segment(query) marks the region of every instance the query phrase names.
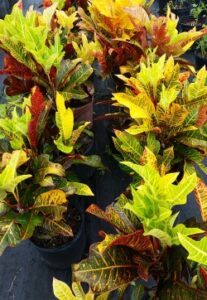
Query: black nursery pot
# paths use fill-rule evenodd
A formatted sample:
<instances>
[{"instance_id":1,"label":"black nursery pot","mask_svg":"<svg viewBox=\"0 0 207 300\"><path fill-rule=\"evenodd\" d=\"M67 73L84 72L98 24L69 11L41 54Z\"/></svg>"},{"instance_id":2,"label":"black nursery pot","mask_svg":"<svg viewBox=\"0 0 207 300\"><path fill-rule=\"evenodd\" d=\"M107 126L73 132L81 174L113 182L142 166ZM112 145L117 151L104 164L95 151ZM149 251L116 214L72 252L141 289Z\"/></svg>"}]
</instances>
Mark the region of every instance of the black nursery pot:
<instances>
[{"instance_id":1,"label":"black nursery pot","mask_svg":"<svg viewBox=\"0 0 207 300\"><path fill-rule=\"evenodd\" d=\"M159 2L159 7L160 13L163 13L165 8L169 1L167 0L161 0L157 1Z\"/></svg>"},{"instance_id":2,"label":"black nursery pot","mask_svg":"<svg viewBox=\"0 0 207 300\"><path fill-rule=\"evenodd\" d=\"M190 5L187 5L181 8L172 8L172 9L171 11L180 18L184 16L188 16L190 15L190 11L191 9Z\"/></svg>"},{"instance_id":3,"label":"black nursery pot","mask_svg":"<svg viewBox=\"0 0 207 300\"><path fill-rule=\"evenodd\" d=\"M32 243L39 252L42 257L44 262L50 267L56 269L68 269L71 265L71 264L79 262L82 258L84 254L86 245L86 238L85 223L84 212L82 212L79 208L75 206L78 210L80 214L81 218L81 223L79 231L72 241L67 244L64 245L57 248L51 249L42 248L38 246L32 242Z\"/></svg>"},{"instance_id":4,"label":"black nursery pot","mask_svg":"<svg viewBox=\"0 0 207 300\"><path fill-rule=\"evenodd\" d=\"M195 61L196 69L198 70L202 68L203 66L207 66L207 57L204 57L202 56L200 51L198 50L196 51L195 52Z\"/></svg>"},{"instance_id":5,"label":"black nursery pot","mask_svg":"<svg viewBox=\"0 0 207 300\"><path fill-rule=\"evenodd\" d=\"M200 23L196 24L194 18L190 16L184 16L180 18L179 23L180 29L183 33L184 32L191 30L192 30L195 26L197 30L201 30L202 28L202 24Z\"/></svg>"}]
</instances>

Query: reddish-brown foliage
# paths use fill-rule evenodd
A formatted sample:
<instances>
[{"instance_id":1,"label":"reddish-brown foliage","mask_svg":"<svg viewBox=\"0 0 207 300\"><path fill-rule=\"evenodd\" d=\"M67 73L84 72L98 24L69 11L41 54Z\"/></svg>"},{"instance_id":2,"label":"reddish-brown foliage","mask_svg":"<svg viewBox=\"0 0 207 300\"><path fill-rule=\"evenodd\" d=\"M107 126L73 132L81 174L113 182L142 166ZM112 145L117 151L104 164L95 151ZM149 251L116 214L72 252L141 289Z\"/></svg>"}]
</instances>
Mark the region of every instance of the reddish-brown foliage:
<instances>
[{"instance_id":1,"label":"reddish-brown foliage","mask_svg":"<svg viewBox=\"0 0 207 300\"><path fill-rule=\"evenodd\" d=\"M205 280L204 281L207 288L207 270L202 267L200 267L200 274L203 276L201 277Z\"/></svg>"},{"instance_id":2,"label":"reddish-brown foliage","mask_svg":"<svg viewBox=\"0 0 207 300\"><path fill-rule=\"evenodd\" d=\"M14 76L9 76L4 80L4 84L6 87L6 94L9 96L13 96L26 93L29 92L34 85L34 84L32 81L28 80L26 81L18 78Z\"/></svg>"},{"instance_id":3,"label":"reddish-brown foliage","mask_svg":"<svg viewBox=\"0 0 207 300\"><path fill-rule=\"evenodd\" d=\"M196 126L200 128L201 127L207 122L207 105L202 106L199 110L198 117L196 122Z\"/></svg>"},{"instance_id":4,"label":"reddish-brown foliage","mask_svg":"<svg viewBox=\"0 0 207 300\"><path fill-rule=\"evenodd\" d=\"M43 4L44 8L46 8L52 5L52 1L50 0L43 0Z\"/></svg>"},{"instance_id":5,"label":"reddish-brown foliage","mask_svg":"<svg viewBox=\"0 0 207 300\"><path fill-rule=\"evenodd\" d=\"M10 55L6 55L4 59L4 69L2 69L0 70L0 74L4 74L11 75L17 77L22 78L25 80L31 80L32 78L32 73L29 68L28 68L23 64L19 62L14 58Z\"/></svg>"},{"instance_id":6,"label":"reddish-brown foliage","mask_svg":"<svg viewBox=\"0 0 207 300\"><path fill-rule=\"evenodd\" d=\"M35 87L32 94L31 99L31 104L30 111L32 115L32 120L30 121L28 130L30 142L31 147L35 148L37 147L38 139L38 127L39 119L40 115L43 110L45 106L45 102L42 94L39 88L37 87Z\"/></svg>"}]
</instances>

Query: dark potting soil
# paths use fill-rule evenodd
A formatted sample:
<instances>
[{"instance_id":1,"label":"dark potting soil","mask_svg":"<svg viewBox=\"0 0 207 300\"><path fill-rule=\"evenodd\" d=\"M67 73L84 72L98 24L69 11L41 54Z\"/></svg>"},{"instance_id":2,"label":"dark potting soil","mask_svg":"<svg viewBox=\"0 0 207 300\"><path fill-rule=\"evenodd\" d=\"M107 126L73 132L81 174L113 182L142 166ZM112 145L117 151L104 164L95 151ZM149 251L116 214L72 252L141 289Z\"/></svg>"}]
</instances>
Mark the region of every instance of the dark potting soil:
<instances>
[{"instance_id":1,"label":"dark potting soil","mask_svg":"<svg viewBox=\"0 0 207 300\"><path fill-rule=\"evenodd\" d=\"M35 231L34 235L31 239L33 243L39 247L44 248L51 249L55 248L60 247L71 242L77 235L79 231L81 223L81 216L77 208L74 207L70 205L66 214L65 218L65 222L71 227L73 232L73 236L71 237L67 237L62 235L54 236L49 239L44 239L38 238L38 235L45 235L48 233L45 229L41 227L37 227Z\"/></svg>"}]
</instances>

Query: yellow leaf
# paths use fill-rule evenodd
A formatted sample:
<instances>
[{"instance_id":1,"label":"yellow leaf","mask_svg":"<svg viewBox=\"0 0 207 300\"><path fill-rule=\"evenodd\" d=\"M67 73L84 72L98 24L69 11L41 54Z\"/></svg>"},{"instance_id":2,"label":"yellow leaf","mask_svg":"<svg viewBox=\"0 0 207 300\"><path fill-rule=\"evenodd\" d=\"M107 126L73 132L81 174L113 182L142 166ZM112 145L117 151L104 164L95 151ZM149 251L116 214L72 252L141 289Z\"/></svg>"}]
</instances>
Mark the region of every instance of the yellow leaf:
<instances>
[{"instance_id":1,"label":"yellow leaf","mask_svg":"<svg viewBox=\"0 0 207 300\"><path fill-rule=\"evenodd\" d=\"M140 101L139 100L140 96L132 96L125 93L114 93L113 95L115 100L120 104L128 108L130 112L130 116L135 119L140 119L138 118L144 119L149 118L148 112L143 109L139 104Z\"/></svg>"},{"instance_id":2,"label":"yellow leaf","mask_svg":"<svg viewBox=\"0 0 207 300\"><path fill-rule=\"evenodd\" d=\"M54 294L57 298L59 300L76 300L76 298L73 294L71 290L68 285L61 281L54 278L53 281L53 286Z\"/></svg>"},{"instance_id":3,"label":"yellow leaf","mask_svg":"<svg viewBox=\"0 0 207 300\"><path fill-rule=\"evenodd\" d=\"M58 23L64 28L67 28L69 30L73 29L74 23L77 19L77 12L72 13L69 17L63 10L58 10L56 11L57 19Z\"/></svg>"},{"instance_id":4,"label":"yellow leaf","mask_svg":"<svg viewBox=\"0 0 207 300\"><path fill-rule=\"evenodd\" d=\"M169 107L171 103L175 101L180 91L175 89L176 88L171 88L167 89L163 84L162 86L162 90L160 94L160 101L159 103L161 107L165 110L167 110Z\"/></svg>"},{"instance_id":5,"label":"yellow leaf","mask_svg":"<svg viewBox=\"0 0 207 300\"><path fill-rule=\"evenodd\" d=\"M57 109L56 116L56 123L65 142L71 137L73 131L74 121L74 117L72 109L68 108L66 110L65 104L65 100L63 96L59 93L57 91L56 100Z\"/></svg>"}]
</instances>

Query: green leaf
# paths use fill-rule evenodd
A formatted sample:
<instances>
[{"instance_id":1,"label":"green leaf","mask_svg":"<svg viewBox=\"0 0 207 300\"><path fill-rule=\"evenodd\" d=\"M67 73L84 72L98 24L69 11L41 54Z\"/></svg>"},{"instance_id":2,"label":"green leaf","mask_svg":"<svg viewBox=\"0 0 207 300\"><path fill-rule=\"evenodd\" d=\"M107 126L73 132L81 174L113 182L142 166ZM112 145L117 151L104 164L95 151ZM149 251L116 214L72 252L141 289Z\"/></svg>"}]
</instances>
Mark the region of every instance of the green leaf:
<instances>
[{"instance_id":1,"label":"green leaf","mask_svg":"<svg viewBox=\"0 0 207 300\"><path fill-rule=\"evenodd\" d=\"M155 237L160 240L161 243L163 247L169 246L171 247L172 245L171 236L167 233L166 232L159 229L155 229L157 228L153 229L145 233L146 236L150 235Z\"/></svg>"},{"instance_id":2,"label":"green leaf","mask_svg":"<svg viewBox=\"0 0 207 300\"><path fill-rule=\"evenodd\" d=\"M82 33L82 42L80 46L75 42L72 42L73 46L73 47L75 50L78 58L81 58L82 62L92 64L95 58L95 54L99 51L101 51L101 46L96 38L95 37L95 42L90 40L89 42L86 34Z\"/></svg>"},{"instance_id":3,"label":"green leaf","mask_svg":"<svg viewBox=\"0 0 207 300\"><path fill-rule=\"evenodd\" d=\"M57 163L52 163L54 162L49 161L49 155L45 154L42 154L33 159L33 166L35 177L35 183L42 183L43 180L49 175L54 175L60 177L64 177L65 175L65 171L62 165Z\"/></svg>"},{"instance_id":4,"label":"green leaf","mask_svg":"<svg viewBox=\"0 0 207 300\"><path fill-rule=\"evenodd\" d=\"M73 164L81 164L96 168L100 169L104 169L105 167L102 162L100 156L96 155L90 155L86 156L82 155L71 155L70 157L69 155L70 161Z\"/></svg>"},{"instance_id":5,"label":"green leaf","mask_svg":"<svg viewBox=\"0 0 207 300\"><path fill-rule=\"evenodd\" d=\"M76 11L70 15L69 15L65 12L63 11L65 10L57 10L56 13L57 18L57 22L64 28L67 28L68 31L72 30L74 26L74 23L77 19L77 13Z\"/></svg>"},{"instance_id":6,"label":"green leaf","mask_svg":"<svg viewBox=\"0 0 207 300\"><path fill-rule=\"evenodd\" d=\"M17 215L12 212L8 212L8 213L2 216L0 216L0 256L8 246L13 247L17 245L21 242L21 230L19 226L15 221Z\"/></svg>"},{"instance_id":7,"label":"green leaf","mask_svg":"<svg viewBox=\"0 0 207 300\"><path fill-rule=\"evenodd\" d=\"M73 150L74 148L72 144L70 144L70 142L66 145L64 144L61 135L58 139L54 140L54 143L61 152L66 154L70 154Z\"/></svg>"},{"instance_id":8,"label":"green leaf","mask_svg":"<svg viewBox=\"0 0 207 300\"><path fill-rule=\"evenodd\" d=\"M61 94L57 92L56 99L57 111L55 116L56 124L60 132L60 135L58 139L54 141L58 149L64 153L71 153L73 149L70 139L72 135L73 131L74 123L74 117L73 112L71 108L66 108L65 104L65 100Z\"/></svg>"},{"instance_id":9,"label":"green leaf","mask_svg":"<svg viewBox=\"0 0 207 300\"><path fill-rule=\"evenodd\" d=\"M58 68L57 73L57 82L58 90L61 91L65 86L65 84L69 79L72 73L75 72L78 65L81 61L80 59L76 59L72 60L68 59L62 61L61 64L60 68ZM67 99L68 101L67 97L64 99Z\"/></svg>"},{"instance_id":10,"label":"green leaf","mask_svg":"<svg viewBox=\"0 0 207 300\"><path fill-rule=\"evenodd\" d=\"M188 259L189 259L198 263L201 264L207 265L207 237L202 238L200 241L196 241L179 233L178 234L178 235L181 245L187 250L189 254Z\"/></svg>"},{"instance_id":11,"label":"green leaf","mask_svg":"<svg viewBox=\"0 0 207 300\"><path fill-rule=\"evenodd\" d=\"M16 170L16 169L18 166L20 159L22 156L22 151L14 151L11 156L11 157L6 166L0 174L0 191L6 193L4 192L9 192L14 193L16 186L21 182L31 177L33 175L22 175L18 176Z\"/></svg>"},{"instance_id":12,"label":"green leaf","mask_svg":"<svg viewBox=\"0 0 207 300\"><path fill-rule=\"evenodd\" d=\"M93 70L91 66L87 64L80 64L76 70L76 72L72 74L68 82L67 82L63 91L67 91L68 87L69 88L71 89L81 85L82 84L86 82L86 81L90 76L93 72Z\"/></svg>"},{"instance_id":13,"label":"green leaf","mask_svg":"<svg viewBox=\"0 0 207 300\"><path fill-rule=\"evenodd\" d=\"M143 153L143 148L139 142L137 138L125 132L120 132L122 131L115 130L115 132L116 138L113 138L113 141L116 148L120 153L123 157L124 160L130 161L136 163L138 163Z\"/></svg>"},{"instance_id":14,"label":"green leaf","mask_svg":"<svg viewBox=\"0 0 207 300\"><path fill-rule=\"evenodd\" d=\"M37 226L41 226L43 223L43 218L41 215L37 215L32 213L23 213L25 214L20 214L16 219L16 223L17 221L20 225L21 223L21 239L24 240L31 238L33 234L35 229Z\"/></svg>"},{"instance_id":15,"label":"green leaf","mask_svg":"<svg viewBox=\"0 0 207 300\"><path fill-rule=\"evenodd\" d=\"M173 226L172 232L175 237L173 239L173 244L176 245L180 245L180 242L178 237L178 233L183 235L184 236L190 236L204 233L204 231L199 228L189 228L187 227L183 224L179 224L174 227Z\"/></svg>"},{"instance_id":16,"label":"green leaf","mask_svg":"<svg viewBox=\"0 0 207 300\"><path fill-rule=\"evenodd\" d=\"M11 118L6 117L2 119L0 119L0 127L7 138L8 138L13 149L18 150L18 149L22 149L22 147L25 143L23 138L28 137L28 126L31 119L31 114L28 108L29 107L27 107L22 115L19 115L16 110L16 109L17 108L13 109Z\"/></svg>"},{"instance_id":17,"label":"green leaf","mask_svg":"<svg viewBox=\"0 0 207 300\"><path fill-rule=\"evenodd\" d=\"M144 286L142 284L136 283L134 287L133 285L131 288L131 299L129 300L142 300L142 299L144 292Z\"/></svg>"},{"instance_id":18,"label":"green leaf","mask_svg":"<svg viewBox=\"0 0 207 300\"><path fill-rule=\"evenodd\" d=\"M77 182L67 182L67 185L63 188L66 194L66 195L70 195L74 194L82 196L92 196L94 195L89 186L85 184Z\"/></svg>"}]
</instances>

